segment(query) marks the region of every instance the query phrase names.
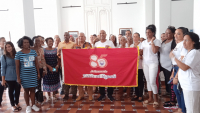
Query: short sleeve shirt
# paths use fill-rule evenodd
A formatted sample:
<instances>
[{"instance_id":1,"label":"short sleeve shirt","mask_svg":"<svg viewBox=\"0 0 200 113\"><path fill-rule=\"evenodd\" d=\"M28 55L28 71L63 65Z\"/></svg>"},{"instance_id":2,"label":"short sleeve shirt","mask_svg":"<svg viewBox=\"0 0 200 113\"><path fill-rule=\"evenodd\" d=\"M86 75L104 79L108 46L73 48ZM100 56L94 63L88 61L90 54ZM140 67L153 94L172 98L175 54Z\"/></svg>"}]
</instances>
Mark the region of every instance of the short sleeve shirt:
<instances>
[{"instance_id":1,"label":"short sleeve shirt","mask_svg":"<svg viewBox=\"0 0 200 113\"><path fill-rule=\"evenodd\" d=\"M108 45L109 47L114 48L115 48L115 47L112 41L108 40L106 40L106 41L102 43L101 41L96 42L94 46L97 47L104 47Z\"/></svg>"},{"instance_id":2,"label":"short sleeve shirt","mask_svg":"<svg viewBox=\"0 0 200 113\"><path fill-rule=\"evenodd\" d=\"M158 54L157 53L155 54L153 53L151 45L151 42L149 42L146 40L142 42L141 48L143 51L143 63L148 64L154 63L153 64L157 63L158 65ZM155 46L161 47L161 42L157 39L156 39L153 41Z\"/></svg>"},{"instance_id":3,"label":"short sleeve shirt","mask_svg":"<svg viewBox=\"0 0 200 113\"><path fill-rule=\"evenodd\" d=\"M200 60L199 55L200 57L200 52L197 50L194 49L192 50L185 55L182 61L182 62L190 67L188 70L184 71L180 68L179 69L178 76L179 74L178 78L180 82L181 86L184 90L193 91L200 91Z\"/></svg>"}]
</instances>

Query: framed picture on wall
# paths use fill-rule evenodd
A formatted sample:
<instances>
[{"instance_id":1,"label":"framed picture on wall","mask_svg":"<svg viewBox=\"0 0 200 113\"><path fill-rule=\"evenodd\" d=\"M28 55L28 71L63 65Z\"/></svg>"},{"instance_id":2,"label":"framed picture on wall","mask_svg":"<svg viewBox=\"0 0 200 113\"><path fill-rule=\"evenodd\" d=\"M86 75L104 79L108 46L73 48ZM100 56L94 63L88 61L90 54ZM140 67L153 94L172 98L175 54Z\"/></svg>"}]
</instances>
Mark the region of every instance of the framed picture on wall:
<instances>
[{"instance_id":1,"label":"framed picture on wall","mask_svg":"<svg viewBox=\"0 0 200 113\"><path fill-rule=\"evenodd\" d=\"M125 36L126 31L129 30L132 32L132 28L119 28L119 34L123 34L121 35Z\"/></svg>"},{"instance_id":2,"label":"framed picture on wall","mask_svg":"<svg viewBox=\"0 0 200 113\"><path fill-rule=\"evenodd\" d=\"M68 31L69 35L72 35L74 38L75 39L78 37L79 33L79 31Z\"/></svg>"}]
</instances>

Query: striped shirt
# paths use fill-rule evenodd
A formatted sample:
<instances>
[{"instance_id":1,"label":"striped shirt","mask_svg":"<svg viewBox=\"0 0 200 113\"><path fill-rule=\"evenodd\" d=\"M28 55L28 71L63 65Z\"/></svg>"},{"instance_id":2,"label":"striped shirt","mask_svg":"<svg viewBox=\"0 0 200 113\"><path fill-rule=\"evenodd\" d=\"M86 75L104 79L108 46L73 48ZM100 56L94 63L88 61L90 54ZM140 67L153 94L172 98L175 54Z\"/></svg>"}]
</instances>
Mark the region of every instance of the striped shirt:
<instances>
[{"instance_id":1,"label":"striped shirt","mask_svg":"<svg viewBox=\"0 0 200 113\"><path fill-rule=\"evenodd\" d=\"M37 57L37 54L35 50L30 50L30 53L27 53L27 54L20 51L16 53L15 58L15 60L19 60L20 62L20 75L21 83L23 87L23 88L27 88L36 87L37 85L37 72L35 64L35 57Z\"/></svg>"}]
</instances>

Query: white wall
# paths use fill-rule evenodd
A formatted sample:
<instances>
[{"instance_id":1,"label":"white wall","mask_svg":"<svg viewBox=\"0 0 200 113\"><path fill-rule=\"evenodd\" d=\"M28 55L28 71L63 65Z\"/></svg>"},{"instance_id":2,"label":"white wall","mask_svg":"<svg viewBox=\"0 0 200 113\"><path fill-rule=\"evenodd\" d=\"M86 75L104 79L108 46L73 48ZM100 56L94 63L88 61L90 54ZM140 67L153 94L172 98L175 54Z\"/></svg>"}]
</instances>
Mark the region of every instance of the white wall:
<instances>
[{"instance_id":1,"label":"white wall","mask_svg":"<svg viewBox=\"0 0 200 113\"><path fill-rule=\"evenodd\" d=\"M137 32L143 35L140 36L144 36L145 32L144 23L144 5L143 0L125 0L127 1L121 0L112 0L112 24L113 34L117 36L118 36L119 32L119 28L131 28L133 29L133 33L136 32ZM117 3L123 3L126 2L137 2L137 4L121 5L117 5Z\"/></svg>"},{"instance_id":2,"label":"white wall","mask_svg":"<svg viewBox=\"0 0 200 113\"><path fill-rule=\"evenodd\" d=\"M58 14L57 9L57 0L33 0L34 6L34 8L43 8L41 9L34 9L35 28L35 33L36 31L35 35L41 35L45 37L45 38L49 37L53 37L58 34L58 17L57 12Z\"/></svg>"},{"instance_id":3,"label":"white wall","mask_svg":"<svg viewBox=\"0 0 200 113\"><path fill-rule=\"evenodd\" d=\"M11 36L11 40L15 46L17 48L18 48L17 43L18 39L24 36L25 34L25 26L24 19L23 4L23 0L8 0L9 5L8 6L9 9L8 14L9 12L8 16L8 20L5 20L8 22L7 25L9 28L9 29Z\"/></svg>"},{"instance_id":4,"label":"white wall","mask_svg":"<svg viewBox=\"0 0 200 113\"><path fill-rule=\"evenodd\" d=\"M171 0L155 0L155 24L157 28L156 38L159 39L160 39L160 35L165 32L165 31L170 24L170 17L171 19L170 14L171 4Z\"/></svg>"},{"instance_id":5,"label":"white wall","mask_svg":"<svg viewBox=\"0 0 200 113\"><path fill-rule=\"evenodd\" d=\"M70 31L74 31L85 32L84 25L84 15L83 4L83 0L61 0L60 5L61 3L60 7L61 13L60 12L61 20L61 24L62 28L60 34L63 41L64 38L64 32ZM72 8L61 8L64 6L72 6L70 5L75 6L80 6L82 7Z\"/></svg>"},{"instance_id":6,"label":"white wall","mask_svg":"<svg viewBox=\"0 0 200 113\"><path fill-rule=\"evenodd\" d=\"M189 30L192 29L193 29L193 14L194 6L193 8L194 2L194 0L183 0L181 1L172 1L171 4L171 25L175 26L176 28L179 27L185 27L189 29ZM200 13L198 14L199 16L200 14Z\"/></svg>"},{"instance_id":7,"label":"white wall","mask_svg":"<svg viewBox=\"0 0 200 113\"><path fill-rule=\"evenodd\" d=\"M194 16L193 20L193 24L194 32L198 34L200 37L200 0L194 0L194 10L193 8L194 11L193 18Z\"/></svg>"},{"instance_id":8,"label":"white wall","mask_svg":"<svg viewBox=\"0 0 200 113\"><path fill-rule=\"evenodd\" d=\"M10 40L9 37L9 26L8 25L9 21L8 23L9 15L9 11L0 11L0 37L4 37L7 39L5 40ZM9 5L8 0L0 0L0 10L5 10L9 9Z\"/></svg>"}]
</instances>

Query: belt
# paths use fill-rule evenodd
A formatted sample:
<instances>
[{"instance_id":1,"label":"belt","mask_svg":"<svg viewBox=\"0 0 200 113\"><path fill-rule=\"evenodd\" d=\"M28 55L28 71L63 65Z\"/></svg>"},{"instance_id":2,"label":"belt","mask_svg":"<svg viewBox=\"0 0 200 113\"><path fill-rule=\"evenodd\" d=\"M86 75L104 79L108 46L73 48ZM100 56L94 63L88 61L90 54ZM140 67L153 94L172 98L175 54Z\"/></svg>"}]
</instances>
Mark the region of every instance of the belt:
<instances>
[{"instance_id":1,"label":"belt","mask_svg":"<svg viewBox=\"0 0 200 113\"><path fill-rule=\"evenodd\" d=\"M179 67L177 65L173 65L173 67Z\"/></svg>"}]
</instances>

